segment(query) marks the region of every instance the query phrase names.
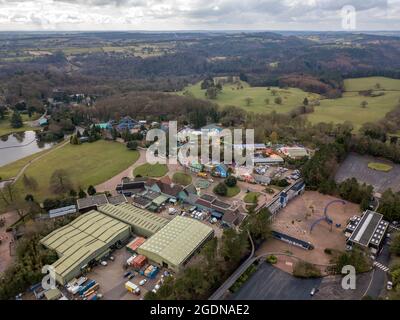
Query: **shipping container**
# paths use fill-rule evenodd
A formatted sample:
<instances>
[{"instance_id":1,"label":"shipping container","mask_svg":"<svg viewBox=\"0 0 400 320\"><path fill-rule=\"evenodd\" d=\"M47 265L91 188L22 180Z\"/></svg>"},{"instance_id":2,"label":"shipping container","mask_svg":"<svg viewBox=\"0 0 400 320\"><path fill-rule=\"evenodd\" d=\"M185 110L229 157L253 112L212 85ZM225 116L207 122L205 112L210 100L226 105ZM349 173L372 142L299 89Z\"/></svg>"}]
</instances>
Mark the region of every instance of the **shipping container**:
<instances>
[{"instance_id":1,"label":"shipping container","mask_svg":"<svg viewBox=\"0 0 400 320\"><path fill-rule=\"evenodd\" d=\"M132 253L136 253L138 247L142 245L146 240L145 238L141 237L137 237L126 246L127 250L131 252Z\"/></svg>"},{"instance_id":2,"label":"shipping container","mask_svg":"<svg viewBox=\"0 0 400 320\"><path fill-rule=\"evenodd\" d=\"M97 290L98 290L99 286L99 283L97 283L91 287L86 291L82 294L86 296L87 296L91 293L92 293Z\"/></svg>"},{"instance_id":3,"label":"shipping container","mask_svg":"<svg viewBox=\"0 0 400 320\"><path fill-rule=\"evenodd\" d=\"M146 264L147 260L147 258L146 257L142 255L139 255L135 257L136 258L132 261L132 265L136 270L140 269Z\"/></svg>"},{"instance_id":4,"label":"shipping container","mask_svg":"<svg viewBox=\"0 0 400 320\"><path fill-rule=\"evenodd\" d=\"M81 295L90 288L96 284L96 281L94 280L90 280L88 283L79 290L79 295Z\"/></svg>"}]
</instances>

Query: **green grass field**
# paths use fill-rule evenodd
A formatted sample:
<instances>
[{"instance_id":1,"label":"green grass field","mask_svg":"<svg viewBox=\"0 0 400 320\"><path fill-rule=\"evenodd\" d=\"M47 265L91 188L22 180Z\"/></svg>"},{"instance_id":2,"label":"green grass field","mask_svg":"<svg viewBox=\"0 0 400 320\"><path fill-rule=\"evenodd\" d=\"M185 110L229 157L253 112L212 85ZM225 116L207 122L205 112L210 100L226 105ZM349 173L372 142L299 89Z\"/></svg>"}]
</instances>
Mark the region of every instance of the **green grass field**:
<instances>
[{"instance_id":1,"label":"green grass field","mask_svg":"<svg viewBox=\"0 0 400 320\"><path fill-rule=\"evenodd\" d=\"M400 91L400 79L394 79L383 77L367 77L363 78L346 79L344 82L345 90L348 91L355 91L370 90L368 89L375 90L399 91Z\"/></svg>"},{"instance_id":2,"label":"green grass field","mask_svg":"<svg viewBox=\"0 0 400 320\"><path fill-rule=\"evenodd\" d=\"M134 177L139 175L143 177L161 177L165 175L168 171L168 167L164 164L160 164L158 163L153 165L148 163L146 163L134 169L133 173Z\"/></svg>"},{"instance_id":3,"label":"green grass field","mask_svg":"<svg viewBox=\"0 0 400 320\"><path fill-rule=\"evenodd\" d=\"M372 162L368 164L368 168L375 170L384 172L388 172L392 170L393 167L389 165L384 163Z\"/></svg>"},{"instance_id":4,"label":"green grass field","mask_svg":"<svg viewBox=\"0 0 400 320\"><path fill-rule=\"evenodd\" d=\"M7 135L11 133L26 131L33 130L37 130L41 128L37 127L39 128L33 128L25 124L20 128L12 128L10 124L9 117L9 115L6 115L4 120L0 120L0 136ZM39 118L41 114L34 114L30 119L27 114L23 114L21 115L23 122L29 121L33 121Z\"/></svg>"},{"instance_id":5,"label":"green grass field","mask_svg":"<svg viewBox=\"0 0 400 320\"><path fill-rule=\"evenodd\" d=\"M253 204L257 203L257 198L258 200L259 193L255 192L250 192L246 194L243 199L244 201L244 202Z\"/></svg>"},{"instance_id":6,"label":"green grass field","mask_svg":"<svg viewBox=\"0 0 400 320\"><path fill-rule=\"evenodd\" d=\"M37 157L50 151L53 148L51 148L33 154L31 155L15 161L9 164L0 167L0 175L1 179L6 180L15 177L22 168L29 162Z\"/></svg>"},{"instance_id":7,"label":"green grass field","mask_svg":"<svg viewBox=\"0 0 400 320\"><path fill-rule=\"evenodd\" d=\"M348 121L353 123L355 130L358 130L365 122L374 122L382 118L400 103L400 80L381 77L370 77L364 78L348 79L344 81L346 91L341 98L335 99L322 99L322 97L316 94L308 93L296 88L282 89L271 87L269 91L266 87L250 87L246 82L241 82L243 89L237 89L237 85L229 84L224 86L222 91L214 101L221 106L233 105L241 108L244 110L257 113L269 113L272 111L283 113L287 113L296 107L301 106L305 97L307 97L309 101L320 100L320 105L315 107L315 112L307 115L308 120L312 123L326 122L341 123ZM207 99L205 95L205 90L201 90L200 83L186 87L180 94L189 94L201 99ZM374 93L384 93L384 95L376 97L366 97L358 94L359 91L367 90L372 89ZM283 99L282 105L276 104L274 101L278 95ZM248 106L246 100L247 96L253 99L252 103ZM361 105L364 100L369 104L364 108ZM273 90L277 91L276 96L271 95ZM266 104L265 99L269 99L269 104Z\"/></svg>"},{"instance_id":8,"label":"green grass field","mask_svg":"<svg viewBox=\"0 0 400 320\"><path fill-rule=\"evenodd\" d=\"M267 87L250 87L246 82L241 82L243 89L237 89L237 85L231 84L224 85L222 91L214 101L221 106L237 106L249 112L260 113L269 113L273 111L281 113L286 113L303 104L304 97L308 97L309 101L315 100L320 98L318 94L308 93L296 88L281 89L277 87L270 87L269 91ZM201 90L201 82L194 85L186 87L180 94L184 94L185 91L197 98L204 99L208 99L205 95L205 90ZM276 104L274 100L278 96L282 98L282 105ZM249 106L246 100L249 96L253 100ZM276 90L276 96L272 95L274 90ZM266 103L265 99L269 99L269 104Z\"/></svg>"},{"instance_id":9,"label":"green grass field","mask_svg":"<svg viewBox=\"0 0 400 320\"><path fill-rule=\"evenodd\" d=\"M36 162L29 166L25 173L29 177L33 177L38 183L38 191L32 192L36 199L40 201L47 197L55 197L49 189L49 181L52 174L56 169L63 169L67 171L70 179L73 183L75 188L81 187L85 189L90 185L97 185L109 179L130 166L139 158L139 152L129 150L121 143L101 140L93 143L87 143L80 145L67 145L50 153ZM16 187L25 193L21 178L16 184ZM15 166L15 163L8 166Z\"/></svg>"},{"instance_id":10,"label":"green grass field","mask_svg":"<svg viewBox=\"0 0 400 320\"><path fill-rule=\"evenodd\" d=\"M175 172L172 178L172 181L175 183L180 184L184 186L189 185L192 181L192 177L189 175L185 173L180 172Z\"/></svg>"},{"instance_id":11,"label":"green grass field","mask_svg":"<svg viewBox=\"0 0 400 320\"><path fill-rule=\"evenodd\" d=\"M308 120L314 123L325 122L342 123L346 121L352 122L357 131L365 122L375 122L382 118L399 104L400 100L400 80L385 78L372 77L370 78L349 79L345 80L345 88L350 91L344 93L342 98L334 99L325 99L320 101L320 106L315 107L314 113L307 115ZM380 84L380 90L374 90L374 93L383 92L384 96L372 97L367 97L359 95L358 91L373 89L378 80ZM364 100L369 104L364 108L361 105Z\"/></svg>"}]
</instances>

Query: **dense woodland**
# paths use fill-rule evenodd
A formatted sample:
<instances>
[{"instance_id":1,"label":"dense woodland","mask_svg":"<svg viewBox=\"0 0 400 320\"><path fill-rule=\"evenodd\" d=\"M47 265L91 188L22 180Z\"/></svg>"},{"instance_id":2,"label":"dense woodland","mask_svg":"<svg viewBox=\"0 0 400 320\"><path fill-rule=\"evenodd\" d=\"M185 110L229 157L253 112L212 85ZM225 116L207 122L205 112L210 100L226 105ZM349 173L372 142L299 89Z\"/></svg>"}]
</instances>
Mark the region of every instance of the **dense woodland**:
<instances>
[{"instance_id":1,"label":"dense woodland","mask_svg":"<svg viewBox=\"0 0 400 320\"><path fill-rule=\"evenodd\" d=\"M23 98L33 104L39 100L50 96L54 87L73 92L82 92L103 96L140 90L163 91L173 91L180 90L187 84L204 78L209 75L235 75L255 86L277 85L298 87L308 91L320 93L330 97L340 96L343 78L376 75L383 75L396 78L400 77L400 62L398 58L400 51L400 38L375 35L332 34L329 38L319 34L320 41L315 41L316 34L311 41L307 35L297 36L272 33L220 34L216 33L160 34L113 33L112 37L105 33L86 34L54 34L9 36L0 47L0 76L4 98L9 104ZM106 51L101 48L111 46L122 49L136 46L161 48L159 55L145 57L126 51ZM24 56L28 50L37 50L39 44L50 51L52 55ZM88 51L72 51L81 47L88 47Z\"/></svg>"}]
</instances>

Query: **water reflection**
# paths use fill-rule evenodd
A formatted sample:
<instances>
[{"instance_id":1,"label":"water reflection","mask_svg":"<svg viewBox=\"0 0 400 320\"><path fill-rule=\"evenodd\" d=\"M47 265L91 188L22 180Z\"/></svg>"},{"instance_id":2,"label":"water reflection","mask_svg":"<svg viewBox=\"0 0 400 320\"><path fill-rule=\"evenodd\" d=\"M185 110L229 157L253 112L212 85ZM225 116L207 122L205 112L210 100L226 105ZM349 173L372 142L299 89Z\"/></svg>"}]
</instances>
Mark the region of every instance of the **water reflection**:
<instances>
[{"instance_id":1,"label":"water reflection","mask_svg":"<svg viewBox=\"0 0 400 320\"><path fill-rule=\"evenodd\" d=\"M41 142L37 139L36 132L32 131L26 131L24 132L20 132L0 137L0 166L2 166L17 160L38 152L49 148L56 143L49 143Z\"/></svg>"}]
</instances>

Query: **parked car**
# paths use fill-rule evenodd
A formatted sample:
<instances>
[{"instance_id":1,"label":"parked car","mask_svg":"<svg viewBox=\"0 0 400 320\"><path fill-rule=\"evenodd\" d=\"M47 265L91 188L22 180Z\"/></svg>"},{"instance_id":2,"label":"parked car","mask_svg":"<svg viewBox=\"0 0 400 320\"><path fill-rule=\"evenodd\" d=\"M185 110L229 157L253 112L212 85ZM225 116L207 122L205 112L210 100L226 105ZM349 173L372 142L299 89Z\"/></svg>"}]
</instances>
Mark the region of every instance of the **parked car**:
<instances>
[{"instance_id":1,"label":"parked car","mask_svg":"<svg viewBox=\"0 0 400 320\"><path fill-rule=\"evenodd\" d=\"M313 287L310 293L311 296L314 296L318 291L318 289L314 287L314 289Z\"/></svg>"},{"instance_id":2,"label":"parked car","mask_svg":"<svg viewBox=\"0 0 400 320\"><path fill-rule=\"evenodd\" d=\"M129 280L135 277L135 274L133 273L131 273L128 277Z\"/></svg>"},{"instance_id":3,"label":"parked car","mask_svg":"<svg viewBox=\"0 0 400 320\"><path fill-rule=\"evenodd\" d=\"M393 283L390 281L388 281L387 284L387 290L392 290L393 287Z\"/></svg>"},{"instance_id":4,"label":"parked car","mask_svg":"<svg viewBox=\"0 0 400 320\"><path fill-rule=\"evenodd\" d=\"M141 286L143 286L147 281L147 279L144 279L140 281L139 284Z\"/></svg>"},{"instance_id":5,"label":"parked car","mask_svg":"<svg viewBox=\"0 0 400 320\"><path fill-rule=\"evenodd\" d=\"M103 266L107 266L108 265L107 261L104 260L99 263Z\"/></svg>"},{"instance_id":6,"label":"parked car","mask_svg":"<svg viewBox=\"0 0 400 320\"><path fill-rule=\"evenodd\" d=\"M122 276L125 278L131 275L132 273L132 271L128 271Z\"/></svg>"}]
</instances>

